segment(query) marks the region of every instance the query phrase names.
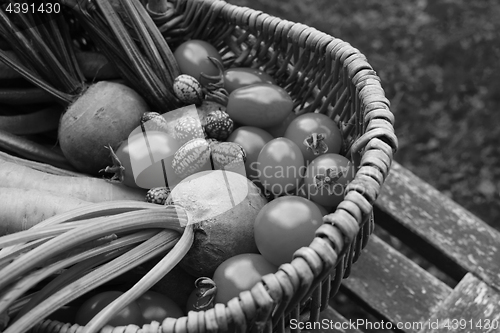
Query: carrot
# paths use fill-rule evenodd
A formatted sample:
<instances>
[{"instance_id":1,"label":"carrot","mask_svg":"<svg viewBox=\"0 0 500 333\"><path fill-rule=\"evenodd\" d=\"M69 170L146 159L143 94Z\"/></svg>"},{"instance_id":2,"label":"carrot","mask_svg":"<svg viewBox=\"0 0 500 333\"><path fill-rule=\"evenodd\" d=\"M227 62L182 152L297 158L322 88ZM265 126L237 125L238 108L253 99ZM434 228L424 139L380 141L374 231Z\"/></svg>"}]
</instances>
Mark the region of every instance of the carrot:
<instances>
[{"instance_id":1,"label":"carrot","mask_svg":"<svg viewBox=\"0 0 500 333\"><path fill-rule=\"evenodd\" d=\"M114 184L102 179L90 177L80 177L60 176L49 174L8 162L0 160L0 183L3 187L41 190L51 192L64 197L68 196L91 202L99 202L121 200L134 200L145 201L146 190L142 189L133 189L120 184ZM4 202L2 206L8 206Z\"/></svg>"},{"instance_id":2,"label":"carrot","mask_svg":"<svg viewBox=\"0 0 500 333\"><path fill-rule=\"evenodd\" d=\"M52 102L56 101L54 97L42 89L38 88L11 88L7 89L0 89L0 103L3 103L13 105L18 105L35 104Z\"/></svg>"},{"instance_id":3,"label":"carrot","mask_svg":"<svg viewBox=\"0 0 500 333\"><path fill-rule=\"evenodd\" d=\"M0 151L0 160L1 160L13 163L43 172L61 176L86 177L88 177L88 175L64 169L58 168L49 164L42 163L25 159L11 155L5 152Z\"/></svg>"},{"instance_id":4,"label":"carrot","mask_svg":"<svg viewBox=\"0 0 500 333\"><path fill-rule=\"evenodd\" d=\"M147 4L147 8L152 12L157 13L166 13L167 11L171 6L167 0L149 0Z\"/></svg>"},{"instance_id":5,"label":"carrot","mask_svg":"<svg viewBox=\"0 0 500 333\"><path fill-rule=\"evenodd\" d=\"M119 76L112 64L108 62L107 58L102 54L95 52L79 52L75 54L77 63L79 64L83 75L86 79L93 80L103 80L119 78ZM1 62L0 63L0 80L6 80L22 78L23 76L10 67ZM18 60L18 59L14 52L10 51L5 51L6 55L13 60Z\"/></svg>"},{"instance_id":6,"label":"carrot","mask_svg":"<svg viewBox=\"0 0 500 333\"><path fill-rule=\"evenodd\" d=\"M83 200L71 197L57 195L53 193L45 191L31 189L5 188L0 188L0 202L2 202L2 208L0 212L0 236L28 229L42 221L48 218L75 208L92 204Z\"/></svg>"},{"instance_id":7,"label":"carrot","mask_svg":"<svg viewBox=\"0 0 500 333\"><path fill-rule=\"evenodd\" d=\"M0 129L0 149L7 150L29 159L47 163L65 169L72 170L74 169L62 154L47 147L26 138L9 133Z\"/></svg>"},{"instance_id":8,"label":"carrot","mask_svg":"<svg viewBox=\"0 0 500 333\"><path fill-rule=\"evenodd\" d=\"M6 131L12 134L31 134L44 132L57 129L59 121L63 108L57 105L55 105L30 113L7 116L0 116L0 130Z\"/></svg>"},{"instance_id":9,"label":"carrot","mask_svg":"<svg viewBox=\"0 0 500 333\"><path fill-rule=\"evenodd\" d=\"M75 54L76 58L81 70L84 77L90 80L107 80L116 79L120 77L115 68L107 59L104 55L96 52L79 52Z\"/></svg>"}]
</instances>

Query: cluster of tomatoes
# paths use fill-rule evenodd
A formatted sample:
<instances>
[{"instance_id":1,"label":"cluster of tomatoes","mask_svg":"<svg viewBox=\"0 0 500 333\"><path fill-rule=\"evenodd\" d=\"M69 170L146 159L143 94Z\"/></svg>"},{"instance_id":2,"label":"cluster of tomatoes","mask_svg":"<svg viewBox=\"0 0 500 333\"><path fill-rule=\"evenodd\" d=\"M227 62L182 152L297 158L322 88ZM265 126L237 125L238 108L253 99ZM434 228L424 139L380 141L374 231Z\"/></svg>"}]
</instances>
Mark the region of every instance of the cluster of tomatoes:
<instances>
[{"instance_id":1,"label":"cluster of tomatoes","mask_svg":"<svg viewBox=\"0 0 500 333\"><path fill-rule=\"evenodd\" d=\"M342 136L337 124L325 114L307 113L298 116L293 111L293 100L268 74L252 68L230 68L223 72L223 84L228 93L227 112L237 126L225 141L238 143L246 153L245 168L246 176L256 184L271 201L262 208L256 219L254 227L255 240L260 254L241 254L228 259L218 267L213 277L217 289L215 301L225 303L243 291L251 289L263 275L276 272L277 267L292 260L294 252L301 247L308 246L313 239L317 228L322 224L323 216L334 210L344 197L345 186L353 179L355 171L350 161L340 154L342 147ZM197 78L201 71L216 76L217 70L209 57L221 59L215 48L206 42L190 41L183 44L175 53L182 71Z\"/></svg>"},{"instance_id":2,"label":"cluster of tomatoes","mask_svg":"<svg viewBox=\"0 0 500 333\"><path fill-rule=\"evenodd\" d=\"M343 199L345 187L353 179L355 170L350 161L340 154L342 147L342 136L337 123L324 114L316 113L295 114L292 99L285 89L281 88L269 74L254 68L222 68L222 58L216 48L204 41L190 40L180 45L173 53L184 76L179 78L176 92L182 100L198 104L198 112L206 103L202 98L206 94L219 98L215 108L216 113L206 113L202 120L183 116L174 120L169 129L195 138L181 146L160 134L157 138L151 136L163 156L174 156L173 164L183 170L202 171L198 166L207 164L209 160L204 160L206 133L214 133L206 145L210 147L213 141L237 144L243 153L241 161L246 175L270 200L260 211L255 220L254 229L255 242L260 253L249 253L237 255L228 259L219 266L212 277L214 284L210 287L204 286L193 291L187 306L187 310L206 309L217 303L226 303L241 292L252 288L264 275L276 272L280 265L291 261L296 250L310 244L318 227L323 223L323 216L334 210ZM159 294L146 293L143 297L130 305L119 314L111 324L140 323L171 317L178 317L183 313L172 301ZM128 144L119 149L121 180L130 186L157 187L158 175L164 173L165 163L142 180L127 173L131 166L131 153L146 155L147 151L131 140ZM115 291L89 299L84 305L83 315L77 316L79 323L83 324L102 308L119 295ZM164 203L169 191L150 190L152 202ZM232 145L221 150L221 160L238 157ZM183 151L184 160L176 161L174 152ZM152 117L153 122L161 128L162 120Z\"/></svg>"}]
</instances>

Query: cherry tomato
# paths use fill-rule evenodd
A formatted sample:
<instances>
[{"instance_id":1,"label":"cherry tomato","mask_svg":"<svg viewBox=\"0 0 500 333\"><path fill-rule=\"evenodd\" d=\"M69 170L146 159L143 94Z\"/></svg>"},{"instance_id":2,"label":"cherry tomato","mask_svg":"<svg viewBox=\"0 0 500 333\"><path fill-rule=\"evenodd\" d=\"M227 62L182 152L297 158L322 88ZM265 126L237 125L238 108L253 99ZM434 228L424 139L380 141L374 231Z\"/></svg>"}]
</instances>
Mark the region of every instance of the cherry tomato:
<instances>
[{"instance_id":1,"label":"cherry tomato","mask_svg":"<svg viewBox=\"0 0 500 333\"><path fill-rule=\"evenodd\" d=\"M297 188L305 171L304 159L298 146L290 140L286 138L277 138L270 141L264 146L259 154L256 167L259 179L264 188L275 195L279 195L290 192Z\"/></svg>"},{"instance_id":2,"label":"cherry tomato","mask_svg":"<svg viewBox=\"0 0 500 333\"><path fill-rule=\"evenodd\" d=\"M227 140L228 141L240 144L243 148L246 154L245 168L247 177L253 181L258 181L257 161L260 152L266 143L272 140L273 138L269 133L262 129L250 126L243 126L234 130Z\"/></svg>"},{"instance_id":3,"label":"cherry tomato","mask_svg":"<svg viewBox=\"0 0 500 333\"><path fill-rule=\"evenodd\" d=\"M290 262L293 258L294 252L300 248L309 245L315 237L315 232L322 223L323 215L318 207L314 203L307 199L296 196L284 196L273 200L264 206L260 211L256 218L254 229L255 240L260 253L269 261L276 266Z\"/></svg>"},{"instance_id":4,"label":"cherry tomato","mask_svg":"<svg viewBox=\"0 0 500 333\"><path fill-rule=\"evenodd\" d=\"M295 119L297 118L297 117L296 113L292 111L288 115L281 123L275 126L269 127L266 128L266 132L267 130L274 138L283 137L285 134L286 130L291 122Z\"/></svg>"},{"instance_id":5,"label":"cherry tomato","mask_svg":"<svg viewBox=\"0 0 500 333\"><path fill-rule=\"evenodd\" d=\"M206 295L202 297L199 297L200 290L197 288L192 291L187 301L186 308L186 312L193 311L200 311L199 307L209 303L207 306L202 308L201 310L207 310L214 307L213 302L209 304L211 295Z\"/></svg>"},{"instance_id":6,"label":"cherry tomato","mask_svg":"<svg viewBox=\"0 0 500 333\"><path fill-rule=\"evenodd\" d=\"M304 189L306 193L306 197L330 210L335 207L343 200L345 189L349 182L353 180L355 172L354 165L345 157L341 155L331 153L322 155L313 160L307 168L304 183Z\"/></svg>"},{"instance_id":7,"label":"cherry tomato","mask_svg":"<svg viewBox=\"0 0 500 333\"><path fill-rule=\"evenodd\" d=\"M161 323L164 319L168 317L177 318L182 317L184 314L180 307L172 300L166 296L162 294L152 291L147 291L135 301L138 305L145 323L149 323L153 321L157 321Z\"/></svg>"},{"instance_id":8,"label":"cherry tomato","mask_svg":"<svg viewBox=\"0 0 500 333\"><path fill-rule=\"evenodd\" d=\"M217 59L222 62L222 59L219 53L215 47L209 43L201 40L196 40L192 39L185 42L178 46L174 52L174 56L182 73L190 75L202 83L205 81L200 78L200 72L209 75L219 75L219 70L208 58L209 56Z\"/></svg>"},{"instance_id":9,"label":"cherry tomato","mask_svg":"<svg viewBox=\"0 0 500 333\"><path fill-rule=\"evenodd\" d=\"M284 137L288 138L298 145L302 152L307 164L320 155L327 153L334 153L338 154L340 152L342 140L340 132L336 123L329 117L323 114L315 113L307 113L299 116L290 123L286 130Z\"/></svg>"},{"instance_id":10,"label":"cherry tomato","mask_svg":"<svg viewBox=\"0 0 500 333\"><path fill-rule=\"evenodd\" d=\"M312 201L311 202L317 206L320 211L323 217L324 216L329 214L329 213L327 209L328 208L326 208L321 205L316 203L317 202Z\"/></svg>"},{"instance_id":11,"label":"cherry tomato","mask_svg":"<svg viewBox=\"0 0 500 333\"><path fill-rule=\"evenodd\" d=\"M275 80L268 74L264 72L257 69L244 67L239 67L235 68L231 68L224 71L224 87L228 93L230 93L235 90L242 87L257 83L263 83L276 84Z\"/></svg>"},{"instance_id":12,"label":"cherry tomato","mask_svg":"<svg viewBox=\"0 0 500 333\"><path fill-rule=\"evenodd\" d=\"M163 132L157 131L147 131L147 142L142 131L138 130L132 133L127 140L121 144L115 153L120 162L123 167L123 183L128 186L149 189L155 187L173 186L179 181L172 168L172 159L179 146L178 142L171 136ZM154 163L151 162L151 155L154 159Z\"/></svg>"},{"instance_id":13,"label":"cherry tomato","mask_svg":"<svg viewBox=\"0 0 500 333\"><path fill-rule=\"evenodd\" d=\"M234 256L220 264L214 273L213 279L217 287L217 291L215 299L216 303L226 303L233 298L238 296L240 292L250 290L254 285L260 281L262 276L277 272L277 267L272 264L259 254L252 254L248 253Z\"/></svg>"},{"instance_id":14,"label":"cherry tomato","mask_svg":"<svg viewBox=\"0 0 500 333\"><path fill-rule=\"evenodd\" d=\"M282 88L276 85L265 83L258 83L238 88L229 94L227 107L226 111L233 120L241 125L252 126L263 128L275 126L281 123L289 114L293 108L293 101L287 92Z\"/></svg>"},{"instance_id":15,"label":"cherry tomato","mask_svg":"<svg viewBox=\"0 0 500 333\"><path fill-rule=\"evenodd\" d=\"M60 308L52 313L48 316L48 319L53 320L55 320L64 323L73 323L75 322L75 318L78 307L73 306L69 305L65 305Z\"/></svg>"},{"instance_id":16,"label":"cherry tomato","mask_svg":"<svg viewBox=\"0 0 500 333\"><path fill-rule=\"evenodd\" d=\"M93 296L83 303L77 311L75 322L80 325L85 325L106 306L123 294L123 292L117 291L106 291ZM106 323L109 325L114 326L123 326L133 324L140 326L143 324L143 319L141 310L136 302L132 302L124 308Z\"/></svg>"}]
</instances>

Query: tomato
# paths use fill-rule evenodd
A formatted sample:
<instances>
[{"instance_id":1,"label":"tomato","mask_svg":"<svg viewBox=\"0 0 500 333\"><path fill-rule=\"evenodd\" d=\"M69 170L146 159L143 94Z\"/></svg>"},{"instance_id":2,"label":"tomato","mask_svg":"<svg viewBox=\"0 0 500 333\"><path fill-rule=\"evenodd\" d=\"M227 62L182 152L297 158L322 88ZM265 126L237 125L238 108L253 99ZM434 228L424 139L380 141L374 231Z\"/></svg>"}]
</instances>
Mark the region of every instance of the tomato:
<instances>
[{"instance_id":1,"label":"tomato","mask_svg":"<svg viewBox=\"0 0 500 333\"><path fill-rule=\"evenodd\" d=\"M267 130L274 138L283 137L289 125L293 120L297 118L297 117L296 113L292 111L288 115L281 123L275 126L269 127L266 128L266 132Z\"/></svg>"},{"instance_id":2,"label":"tomato","mask_svg":"<svg viewBox=\"0 0 500 333\"><path fill-rule=\"evenodd\" d=\"M192 291L187 301L186 308L186 312L193 311L207 310L211 308L213 308L214 304L213 302L209 303L211 295L206 295L202 297L199 297L200 289L197 288ZM200 309L197 307L205 306L203 305L207 304L207 306Z\"/></svg>"},{"instance_id":3,"label":"tomato","mask_svg":"<svg viewBox=\"0 0 500 333\"><path fill-rule=\"evenodd\" d=\"M217 59L222 62L221 56L215 47L209 43L201 40L188 40L177 47L174 52L174 56L182 73L190 75L202 83L206 81L200 78L201 73L214 76L220 74L218 69L208 58L209 56Z\"/></svg>"},{"instance_id":4,"label":"tomato","mask_svg":"<svg viewBox=\"0 0 500 333\"><path fill-rule=\"evenodd\" d=\"M320 155L327 153L334 153L338 154L340 151L342 141L340 131L336 123L329 117L323 114L315 113L307 113L299 116L290 123L283 136L291 140L299 146L304 156L306 163L310 163L314 159Z\"/></svg>"},{"instance_id":5,"label":"tomato","mask_svg":"<svg viewBox=\"0 0 500 333\"><path fill-rule=\"evenodd\" d=\"M298 146L290 140L286 138L276 138L265 144L258 156L256 168L259 179L264 188L268 191L276 195L280 195L292 191L298 187L305 170L304 158Z\"/></svg>"},{"instance_id":6,"label":"tomato","mask_svg":"<svg viewBox=\"0 0 500 333\"><path fill-rule=\"evenodd\" d=\"M320 211L323 217L324 216L329 214L329 212L326 208L321 205L316 203L317 202L312 201L311 202L317 206Z\"/></svg>"},{"instance_id":7,"label":"tomato","mask_svg":"<svg viewBox=\"0 0 500 333\"><path fill-rule=\"evenodd\" d=\"M235 68L231 68L224 71L224 87L228 93L230 93L235 90L242 87L257 83L263 83L276 84L275 80L268 74L264 72L257 69L244 67L239 67Z\"/></svg>"},{"instance_id":8,"label":"tomato","mask_svg":"<svg viewBox=\"0 0 500 333\"><path fill-rule=\"evenodd\" d=\"M263 128L275 126L281 123L289 114L293 108L293 101L287 92L282 88L276 85L264 83L259 83L239 88L230 93L228 99L227 107L226 111L233 120L241 125L252 126Z\"/></svg>"},{"instance_id":9,"label":"tomato","mask_svg":"<svg viewBox=\"0 0 500 333\"><path fill-rule=\"evenodd\" d=\"M240 292L250 290L254 285L260 281L262 276L277 272L277 267L272 264L259 254L247 253L234 256L220 264L214 273L213 279L217 287L217 291L215 299L216 303L226 303L233 298L238 296Z\"/></svg>"},{"instance_id":10,"label":"tomato","mask_svg":"<svg viewBox=\"0 0 500 333\"><path fill-rule=\"evenodd\" d=\"M292 261L293 253L300 248L309 245L315 237L315 232L322 223L323 214L317 206L309 200L298 196L284 196L273 200L264 206L260 211L256 218L254 229L255 240L260 253L269 261L276 266Z\"/></svg>"},{"instance_id":11,"label":"tomato","mask_svg":"<svg viewBox=\"0 0 500 333\"><path fill-rule=\"evenodd\" d=\"M166 296L162 294L152 291L147 291L135 301L138 305L145 323L149 323L153 321L157 321L161 323L164 319L168 317L177 318L182 317L184 314L180 307L172 300Z\"/></svg>"},{"instance_id":12,"label":"tomato","mask_svg":"<svg viewBox=\"0 0 500 333\"><path fill-rule=\"evenodd\" d=\"M83 303L78 310L75 319L76 323L80 325L85 325L96 315L109 304L123 294L123 292L117 291L106 291L93 296ZM141 310L136 302L132 302L124 308L106 323L109 325L114 326L123 326L133 324L140 326L143 324L143 319Z\"/></svg>"},{"instance_id":13,"label":"tomato","mask_svg":"<svg viewBox=\"0 0 500 333\"><path fill-rule=\"evenodd\" d=\"M330 210L335 207L343 200L345 189L348 183L354 179L355 169L353 164L345 157L341 155L331 153L322 155L313 160L307 168L304 183L304 189L306 193L306 197Z\"/></svg>"},{"instance_id":14,"label":"tomato","mask_svg":"<svg viewBox=\"0 0 500 333\"><path fill-rule=\"evenodd\" d=\"M178 178L175 174L172 168L172 161L174 154L178 149L179 145L176 139L166 133L158 131L147 131L147 142L140 128L132 133L127 140L121 144L115 153L121 164L124 168L120 178L125 185L132 187L136 187L148 189L155 187L173 186L179 182ZM152 164L151 157L152 155L154 159Z\"/></svg>"},{"instance_id":15,"label":"tomato","mask_svg":"<svg viewBox=\"0 0 500 333\"><path fill-rule=\"evenodd\" d=\"M65 305L55 311L48 316L48 319L58 321L64 323L74 323L75 321L76 311L77 313L78 308L74 306L69 305Z\"/></svg>"},{"instance_id":16,"label":"tomato","mask_svg":"<svg viewBox=\"0 0 500 333\"><path fill-rule=\"evenodd\" d=\"M227 140L228 141L237 143L241 145L246 153L245 170L248 178L253 181L258 181L257 160L260 152L266 143L272 140L273 138L269 133L262 129L250 126L243 126L234 130Z\"/></svg>"}]
</instances>

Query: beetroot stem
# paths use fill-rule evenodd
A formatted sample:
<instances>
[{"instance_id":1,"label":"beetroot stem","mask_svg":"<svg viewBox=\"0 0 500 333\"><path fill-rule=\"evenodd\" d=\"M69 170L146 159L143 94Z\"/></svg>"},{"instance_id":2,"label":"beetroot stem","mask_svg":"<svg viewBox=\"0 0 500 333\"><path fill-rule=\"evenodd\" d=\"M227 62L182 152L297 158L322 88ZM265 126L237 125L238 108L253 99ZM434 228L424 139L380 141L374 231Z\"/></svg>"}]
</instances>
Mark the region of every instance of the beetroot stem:
<instances>
[{"instance_id":1,"label":"beetroot stem","mask_svg":"<svg viewBox=\"0 0 500 333\"><path fill-rule=\"evenodd\" d=\"M193 224L188 224L178 242L166 256L159 262L142 278L131 288L111 303L95 316L86 326L84 332L87 333L96 333L117 313L126 306L139 297L165 276L185 256L193 244L194 236Z\"/></svg>"}]
</instances>

